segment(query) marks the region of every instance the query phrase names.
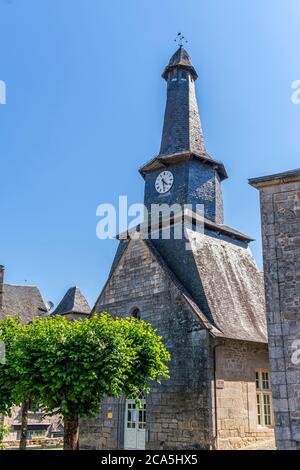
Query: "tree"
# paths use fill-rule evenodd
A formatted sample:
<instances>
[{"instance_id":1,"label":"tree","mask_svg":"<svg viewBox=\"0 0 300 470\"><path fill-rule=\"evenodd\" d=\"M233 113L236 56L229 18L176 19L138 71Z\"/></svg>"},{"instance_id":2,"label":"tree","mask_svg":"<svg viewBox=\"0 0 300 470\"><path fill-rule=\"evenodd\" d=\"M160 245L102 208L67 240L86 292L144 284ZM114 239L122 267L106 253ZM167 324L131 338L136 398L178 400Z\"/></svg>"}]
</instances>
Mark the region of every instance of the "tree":
<instances>
[{"instance_id":1,"label":"tree","mask_svg":"<svg viewBox=\"0 0 300 470\"><path fill-rule=\"evenodd\" d=\"M15 386L15 397L29 396L42 405L47 415L60 414L64 417L64 449L74 450L78 448L78 425L80 417L91 417L98 413L101 400L105 395L116 397L123 395L139 400L140 392L149 392L151 383L168 377L168 369L165 362L169 360L169 354L162 342L162 338L158 336L150 324L132 319L114 319L105 313L99 317L95 316L83 321L79 320L71 322L60 316L45 318L34 318L30 325L22 326L21 331L13 343L15 371L19 378Z\"/></svg>"},{"instance_id":2,"label":"tree","mask_svg":"<svg viewBox=\"0 0 300 470\"><path fill-rule=\"evenodd\" d=\"M27 444L27 440L28 420L29 402L28 400L24 400L21 405L21 424L20 435L19 450L26 450Z\"/></svg>"},{"instance_id":3,"label":"tree","mask_svg":"<svg viewBox=\"0 0 300 470\"><path fill-rule=\"evenodd\" d=\"M21 392L21 388L17 386L19 377L15 369L15 351L14 344L22 330L22 326L17 318L8 317L0 321L0 341L2 341L5 346L5 361L0 364L0 413L4 415L9 415L13 405L21 405L21 425L20 450L25 450L27 443L28 404L29 394ZM15 393L18 388L18 394Z\"/></svg>"},{"instance_id":4,"label":"tree","mask_svg":"<svg viewBox=\"0 0 300 470\"><path fill-rule=\"evenodd\" d=\"M0 361L0 414L8 415L14 403L13 392L16 386L17 378L12 367L14 360L12 356L12 350L11 345L15 340L20 329L20 325L18 321L10 316L5 319L0 321L0 341L4 344L5 356L5 360Z\"/></svg>"},{"instance_id":5,"label":"tree","mask_svg":"<svg viewBox=\"0 0 300 470\"><path fill-rule=\"evenodd\" d=\"M9 425L5 425L4 423L0 421L0 450L3 450L5 448L3 442L3 441L7 434L8 435L10 431L10 427Z\"/></svg>"}]
</instances>

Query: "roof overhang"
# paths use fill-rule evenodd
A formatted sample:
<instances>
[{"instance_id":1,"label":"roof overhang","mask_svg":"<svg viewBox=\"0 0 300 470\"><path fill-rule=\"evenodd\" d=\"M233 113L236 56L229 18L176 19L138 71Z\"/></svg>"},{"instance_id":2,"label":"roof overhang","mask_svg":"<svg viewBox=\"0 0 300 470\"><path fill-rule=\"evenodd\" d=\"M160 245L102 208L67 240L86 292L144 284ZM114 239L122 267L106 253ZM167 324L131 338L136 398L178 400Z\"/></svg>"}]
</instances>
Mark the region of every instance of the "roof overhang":
<instances>
[{"instance_id":1,"label":"roof overhang","mask_svg":"<svg viewBox=\"0 0 300 470\"><path fill-rule=\"evenodd\" d=\"M162 78L167 81L168 79L169 72L174 69L179 67L182 69L189 70L194 80L197 80L198 76L198 75L194 67L193 66L182 63L179 63L175 64L166 66L162 74Z\"/></svg>"},{"instance_id":2,"label":"roof overhang","mask_svg":"<svg viewBox=\"0 0 300 470\"><path fill-rule=\"evenodd\" d=\"M202 216L187 208L185 208L181 211L174 212L171 217L163 218L155 225L151 225L151 227L146 223L138 225L117 235L115 239L122 240L144 236L145 239L151 238L151 234L156 233L170 226L174 226L182 223L186 224L190 227L194 225L201 228L210 230L218 234L223 234L240 241L248 243L255 240L253 238L226 225L222 224L218 224Z\"/></svg>"},{"instance_id":3,"label":"roof overhang","mask_svg":"<svg viewBox=\"0 0 300 470\"><path fill-rule=\"evenodd\" d=\"M300 169L293 170L281 173L270 175L254 178L249 179L248 181L250 185L258 189L266 187L295 182L300 182Z\"/></svg>"},{"instance_id":4,"label":"roof overhang","mask_svg":"<svg viewBox=\"0 0 300 470\"><path fill-rule=\"evenodd\" d=\"M226 170L222 163L212 159L207 153L199 154L192 152L176 152L178 153L171 154L164 156L159 155L155 157L148 162L139 169L140 174L145 177L147 173L157 170L161 168L166 168L174 164L182 161L195 160L199 160L214 168L218 173L221 180L228 178Z\"/></svg>"}]
</instances>

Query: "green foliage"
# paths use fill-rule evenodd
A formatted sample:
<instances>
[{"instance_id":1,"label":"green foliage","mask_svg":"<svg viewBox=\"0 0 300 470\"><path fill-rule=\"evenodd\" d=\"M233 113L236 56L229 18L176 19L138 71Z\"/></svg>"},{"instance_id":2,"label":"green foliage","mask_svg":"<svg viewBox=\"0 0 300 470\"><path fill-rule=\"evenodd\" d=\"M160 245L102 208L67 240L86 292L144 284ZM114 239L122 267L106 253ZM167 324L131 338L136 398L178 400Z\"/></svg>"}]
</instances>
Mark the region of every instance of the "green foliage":
<instances>
[{"instance_id":1,"label":"green foliage","mask_svg":"<svg viewBox=\"0 0 300 470\"><path fill-rule=\"evenodd\" d=\"M101 399L105 395L118 397L124 395L138 399L140 391L149 392L151 381L158 382L162 378L168 378L168 369L165 362L169 360L169 353L151 325L132 319L114 319L105 313L99 317L95 316L86 320L70 321L60 316L44 318L35 318L30 325L20 325L9 319L11 329L1 322L0 331L4 330L9 342L8 384L12 384L11 375L15 377L12 396L13 403L19 403L29 397L43 406L46 414L60 413L65 417L71 416L84 417L92 416L98 412ZM11 330L16 332L12 340Z\"/></svg>"},{"instance_id":2,"label":"green foliage","mask_svg":"<svg viewBox=\"0 0 300 470\"><path fill-rule=\"evenodd\" d=\"M0 450L2 450L4 449L3 440L5 436L9 434L10 430L10 426L4 424L0 422Z\"/></svg>"},{"instance_id":3,"label":"green foliage","mask_svg":"<svg viewBox=\"0 0 300 470\"><path fill-rule=\"evenodd\" d=\"M13 344L14 344L21 329L21 326L17 319L8 316L6 319L0 321L0 341L3 341L5 345L5 363L0 365L0 414L8 415L11 408L15 402L14 392L18 378L15 372L14 365L15 360Z\"/></svg>"}]
</instances>

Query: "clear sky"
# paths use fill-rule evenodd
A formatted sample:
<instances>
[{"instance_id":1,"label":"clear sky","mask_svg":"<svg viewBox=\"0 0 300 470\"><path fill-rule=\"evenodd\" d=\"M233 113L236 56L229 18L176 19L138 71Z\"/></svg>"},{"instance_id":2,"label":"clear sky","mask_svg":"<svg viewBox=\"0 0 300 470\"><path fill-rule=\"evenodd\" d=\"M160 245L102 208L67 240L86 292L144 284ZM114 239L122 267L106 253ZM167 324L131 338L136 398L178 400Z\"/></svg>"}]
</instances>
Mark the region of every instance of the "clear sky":
<instances>
[{"instance_id":1,"label":"clear sky","mask_svg":"<svg viewBox=\"0 0 300 470\"><path fill-rule=\"evenodd\" d=\"M199 76L196 86L207 150L217 160L223 161L230 177L223 184L226 223L256 238L252 246L258 265L262 267L258 193L246 183L248 178L300 167L299 156L300 107L291 103L291 83L300 78L300 0L33 0L0 0L0 79L5 81L7 88L7 105L0 105L0 221L0 264L6 265L6 282L16 284L35 284L39 286L45 299L57 303L69 286L78 285L92 305L105 282L116 248L116 241L101 241L96 238L96 206L102 202L116 203L119 195L128 195L130 202L143 202L143 181L137 170L140 166L157 154L159 149L166 92L166 86L160 74L176 47L173 39L181 30L189 41L186 45Z\"/></svg>"}]
</instances>

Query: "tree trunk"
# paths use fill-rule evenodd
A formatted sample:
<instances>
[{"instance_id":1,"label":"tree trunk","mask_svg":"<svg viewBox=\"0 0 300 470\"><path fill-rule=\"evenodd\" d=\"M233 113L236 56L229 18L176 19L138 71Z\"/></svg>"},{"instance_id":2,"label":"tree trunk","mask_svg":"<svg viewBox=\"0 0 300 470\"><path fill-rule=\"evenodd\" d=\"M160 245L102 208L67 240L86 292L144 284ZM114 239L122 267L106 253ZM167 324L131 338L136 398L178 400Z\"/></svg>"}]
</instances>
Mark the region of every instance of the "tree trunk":
<instances>
[{"instance_id":1,"label":"tree trunk","mask_svg":"<svg viewBox=\"0 0 300 470\"><path fill-rule=\"evenodd\" d=\"M78 417L70 416L64 418L64 450L78 450L79 438L79 424Z\"/></svg>"},{"instance_id":2,"label":"tree trunk","mask_svg":"<svg viewBox=\"0 0 300 470\"><path fill-rule=\"evenodd\" d=\"M26 401L22 403L21 410L21 426L20 437L19 450L26 450L27 442L27 437L28 419L28 415L29 403L30 402Z\"/></svg>"}]
</instances>

